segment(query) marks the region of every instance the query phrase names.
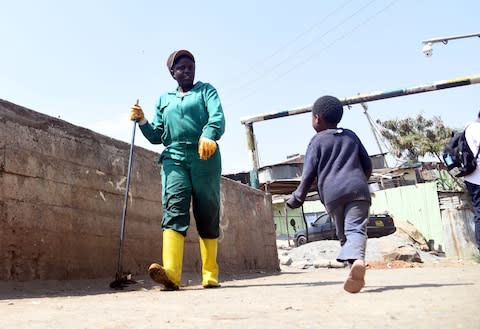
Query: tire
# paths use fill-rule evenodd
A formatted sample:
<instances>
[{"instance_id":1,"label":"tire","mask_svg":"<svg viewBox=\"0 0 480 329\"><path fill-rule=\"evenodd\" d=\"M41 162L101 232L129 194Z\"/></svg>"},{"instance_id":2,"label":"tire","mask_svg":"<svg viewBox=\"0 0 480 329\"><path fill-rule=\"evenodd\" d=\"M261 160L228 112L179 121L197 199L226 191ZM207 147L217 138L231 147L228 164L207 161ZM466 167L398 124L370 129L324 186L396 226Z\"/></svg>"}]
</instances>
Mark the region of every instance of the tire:
<instances>
[{"instance_id":1,"label":"tire","mask_svg":"<svg viewBox=\"0 0 480 329\"><path fill-rule=\"evenodd\" d=\"M295 242L297 248L298 247L307 243L307 241L306 236L302 235L298 236Z\"/></svg>"}]
</instances>

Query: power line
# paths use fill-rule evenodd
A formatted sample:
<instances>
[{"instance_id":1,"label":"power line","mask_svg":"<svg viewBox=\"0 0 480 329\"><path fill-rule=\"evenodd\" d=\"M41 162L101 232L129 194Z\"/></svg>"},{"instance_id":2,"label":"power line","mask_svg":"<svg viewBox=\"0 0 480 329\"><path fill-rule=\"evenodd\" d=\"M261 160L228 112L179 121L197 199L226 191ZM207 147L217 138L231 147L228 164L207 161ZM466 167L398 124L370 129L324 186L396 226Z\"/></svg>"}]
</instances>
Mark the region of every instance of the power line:
<instances>
[{"instance_id":1,"label":"power line","mask_svg":"<svg viewBox=\"0 0 480 329\"><path fill-rule=\"evenodd\" d=\"M348 0L338 7L329 13L319 21L318 21L312 25L306 30L298 34L290 41L286 43L280 47L270 55L264 58L258 62L254 65L251 65L250 69L237 76L241 77L255 70L253 69L257 67L261 64L271 59L289 46L297 41L309 33L315 28L323 23L329 18L338 12L349 4L353 0ZM267 72L273 70L294 55L290 55L284 60L277 64L273 68L265 70ZM240 87L241 90L243 85L248 85L248 81L247 83L243 83ZM375 1L377 0L371 0L370 3ZM328 32L322 35L328 34ZM259 79L253 79L255 81ZM303 49L307 47L303 47Z\"/></svg>"},{"instance_id":2,"label":"power line","mask_svg":"<svg viewBox=\"0 0 480 329\"><path fill-rule=\"evenodd\" d=\"M360 13L362 11L377 0L370 0L367 4L363 6L352 14L350 15L339 23L336 24L318 37L314 39L306 45L291 54L286 58L273 66L264 70L262 75L260 75L256 78L246 82L238 88L238 90L245 89L245 88L262 79L270 73L272 72L283 64L295 57L309 47L312 43L321 39L347 22L353 17Z\"/></svg>"},{"instance_id":3,"label":"power line","mask_svg":"<svg viewBox=\"0 0 480 329\"><path fill-rule=\"evenodd\" d=\"M365 20L359 24L355 26L355 27L334 40L320 51L307 58L298 64L295 65L288 70L277 76L273 78L276 81L280 80L299 66L304 64L316 57L322 52L326 51L338 42L343 39L352 34L357 30L365 25L373 19L385 11L394 4L398 0L392 0L384 7L373 15L369 17ZM245 96L242 96L241 99L244 100L260 91L256 89L250 93ZM357 14L357 13L363 9L363 7L353 14L348 17L350 18ZM368 6L371 2L364 6L364 7ZM259 78L252 82L260 80Z\"/></svg>"},{"instance_id":4,"label":"power line","mask_svg":"<svg viewBox=\"0 0 480 329\"><path fill-rule=\"evenodd\" d=\"M349 31L350 32L345 33L333 41L326 47L322 49L322 52L326 50L334 45L341 40L354 33L354 32L368 23L374 18L378 16L380 14L388 9L397 0L392 0L392 1L379 11L362 22ZM285 72L281 75L276 77L275 80L279 79L283 77L292 71L297 67L301 65L303 65L310 61L314 58L317 57L320 52L317 52L306 59Z\"/></svg>"}]
</instances>

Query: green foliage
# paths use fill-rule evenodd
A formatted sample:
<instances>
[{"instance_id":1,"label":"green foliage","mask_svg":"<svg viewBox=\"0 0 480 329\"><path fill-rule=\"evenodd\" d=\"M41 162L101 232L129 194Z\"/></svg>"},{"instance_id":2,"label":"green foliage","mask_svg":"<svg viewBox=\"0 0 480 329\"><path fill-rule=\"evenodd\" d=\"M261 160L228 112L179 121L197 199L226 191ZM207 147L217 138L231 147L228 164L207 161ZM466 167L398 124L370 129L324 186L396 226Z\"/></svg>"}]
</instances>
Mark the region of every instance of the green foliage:
<instances>
[{"instance_id":1,"label":"green foliage","mask_svg":"<svg viewBox=\"0 0 480 329\"><path fill-rule=\"evenodd\" d=\"M418 156L432 155L436 157L439 161L443 163L441 155L444 147L452 136L453 129L445 126L443 122L439 116L435 116L431 119L428 119L419 114L414 118L394 119L383 121L378 120L375 122L381 126L380 131L381 135L388 141L391 146L391 153L398 158L408 161L418 161ZM461 192L464 188L463 180L452 177L446 170L434 170L434 174L436 178L437 188L440 191Z\"/></svg>"},{"instance_id":2,"label":"green foliage","mask_svg":"<svg viewBox=\"0 0 480 329\"><path fill-rule=\"evenodd\" d=\"M438 191L451 192L463 192L464 188L463 187L464 185L460 179L457 179L453 177L445 170L433 170L434 174L436 178L437 189Z\"/></svg>"},{"instance_id":3,"label":"green foliage","mask_svg":"<svg viewBox=\"0 0 480 329\"><path fill-rule=\"evenodd\" d=\"M424 118L421 114L414 118L394 119L383 121L378 120L375 122L382 127L380 131L381 135L388 141L392 148L391 152L398 158L402 158L408 160L418 160L418 156L424 156L427 154L435 155L441 162L441 153L444 146L451 137L453 129L446 127L439 116L435 116L431 119Z\"/></svg>"}]
</instances>

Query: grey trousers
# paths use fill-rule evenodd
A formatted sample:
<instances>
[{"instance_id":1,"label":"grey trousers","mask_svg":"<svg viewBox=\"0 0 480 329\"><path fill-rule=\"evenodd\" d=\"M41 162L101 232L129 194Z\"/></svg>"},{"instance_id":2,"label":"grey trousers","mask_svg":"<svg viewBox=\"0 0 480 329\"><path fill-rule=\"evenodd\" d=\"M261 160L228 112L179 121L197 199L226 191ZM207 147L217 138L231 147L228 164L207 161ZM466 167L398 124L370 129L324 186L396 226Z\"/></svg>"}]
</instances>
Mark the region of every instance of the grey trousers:
<instances>
[{"instance_id":1,"label":"grey trousers","mask_svg":"<svg viewBox=\"0 0 480 329\"><path fill-rule=\"evenodd\" d=\"M370 205L369 201L358 200L342 204L336 204L334 207L327 209L329 213L336 225L337 236L341 245L341 249L336 261L342 262L350 260L351 261L358 259L364 260L365 256L367 239L367 232L366 227L368 222L368 218Z\"/></svg>"}]
</instances>

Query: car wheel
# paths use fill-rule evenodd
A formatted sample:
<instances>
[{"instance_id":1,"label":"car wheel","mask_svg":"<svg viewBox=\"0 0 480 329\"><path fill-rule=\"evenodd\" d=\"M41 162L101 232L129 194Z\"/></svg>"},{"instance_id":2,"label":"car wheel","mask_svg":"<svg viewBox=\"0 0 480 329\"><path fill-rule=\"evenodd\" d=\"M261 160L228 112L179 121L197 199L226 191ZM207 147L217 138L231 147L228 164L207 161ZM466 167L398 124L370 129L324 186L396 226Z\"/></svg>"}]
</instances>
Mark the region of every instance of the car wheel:
<instances>
[{"instance_id":1,"label":"car wheel","mask_svg":"<svg viewBox=\"0 0 480 329\"><path fill-rule=\"evenodd\" d=\"M302 235L297 238L295 242L296 242L296 246L298 247L307 243L307 241L306 237Z\"/></svg>"}]
</instances>

